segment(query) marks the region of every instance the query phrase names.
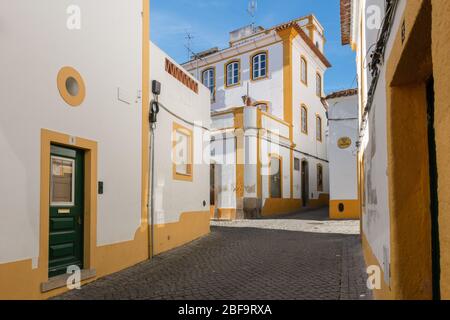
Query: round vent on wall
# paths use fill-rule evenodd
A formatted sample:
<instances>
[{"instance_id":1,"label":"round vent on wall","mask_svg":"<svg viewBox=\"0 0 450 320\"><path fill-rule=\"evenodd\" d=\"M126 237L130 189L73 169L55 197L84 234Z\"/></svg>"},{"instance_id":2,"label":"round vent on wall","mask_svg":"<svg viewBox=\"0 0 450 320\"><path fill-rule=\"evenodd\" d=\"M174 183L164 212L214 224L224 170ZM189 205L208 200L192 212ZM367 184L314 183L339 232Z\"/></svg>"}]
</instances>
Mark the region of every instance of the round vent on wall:
<instances>
[{"instance_id":1,"label":"round vent on wall","mask_svg":"<svg viewBox=\"0 0 450 320\"><path fill-rule=\"evenodd\" d=\"M85 95L85 86L84 81L79 72L73 68L67 66L60 69L57 76L57 86L60 94L64 101L71 106L75 107L80 105L84 101Z\"/></svg>"}]
</instances>

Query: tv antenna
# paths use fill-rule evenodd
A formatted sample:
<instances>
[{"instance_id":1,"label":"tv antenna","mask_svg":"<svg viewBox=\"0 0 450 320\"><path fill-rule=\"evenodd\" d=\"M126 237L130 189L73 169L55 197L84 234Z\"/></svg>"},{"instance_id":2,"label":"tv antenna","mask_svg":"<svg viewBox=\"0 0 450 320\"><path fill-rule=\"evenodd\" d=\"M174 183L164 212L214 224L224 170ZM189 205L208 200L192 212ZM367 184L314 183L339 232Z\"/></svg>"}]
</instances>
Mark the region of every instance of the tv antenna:
<instances>
[{"instance_id":1,"label":"tv antenna","mask_svg":"<svg viewBox=\"0 0 450 320\"><path fill-rule=\"evenodd\" d=\"M187 50L188 56L188 61L190 60L193 52L192 49L192 44L194 37L190 32L186 31L186 35L185 40L186 38L186 44L185 46Z\"/></svg>"},{"instance_id":2,"label":"tv antenna","mask_svg":"<svg viewBox=\"0 0 450 320\"><path fill-rule=\"evenodd\" d=\"M255 19L258 6L258 1L256 0L249 0L248 5L247 11L250 16L251 16L252 20L252 26L256 25L255 24Z\"/></svg>"}]
</instances>

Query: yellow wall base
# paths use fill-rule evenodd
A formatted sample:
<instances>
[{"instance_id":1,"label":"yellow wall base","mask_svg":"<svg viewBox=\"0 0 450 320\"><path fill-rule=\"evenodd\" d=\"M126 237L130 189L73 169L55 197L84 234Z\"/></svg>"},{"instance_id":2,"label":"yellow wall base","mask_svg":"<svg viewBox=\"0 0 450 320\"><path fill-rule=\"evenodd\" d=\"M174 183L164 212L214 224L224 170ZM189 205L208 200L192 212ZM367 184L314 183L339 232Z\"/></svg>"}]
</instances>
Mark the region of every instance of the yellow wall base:
<instances>
[{"instance_id":1,"label":"yellow wall base","mask_svg":"<svg viewBox=\"0 0 450 320\"><path fill-rule=\"evenodd\" d=\"M320 194L319 199L312 199L308 201L307 207L303 207L303 203L301 199L281 199L269 198L265 200L261 215L264 217L278 215L293 213L327 206L329 202L329 194Z\"/></svg>"},{"instance_id":2,"label":"yellow wall base","mask_svg":"<svg viewBox=\"0 0 450 320\"><path fill-rule=\"evenodd\" d=\"M308 205L307 207L308 209L315 208L319 208L324 207L329 205L329 198L330 200L329 194L320 194L318 199L311 199L308 201Z\"/></svg>"},{"instance_id":3,"label":"yellow wall base","mask_svg":"<svg viewBox=\"0 0 450 320\"><path fill-rule=\"evenodd\" d=\"M32 270L32 262L30 258L27 260L20 261L4 264L0 264L0 300L16 300L20 299L35 300L46 299L63 293L69 291L66 287L50 291L51 292L41 293L41 284L47 281L48 277L48 271L44 268L40 267L36 269ZM116 244L99 247L95 248L96 257L96 261L93 267L96 271L96 277L81 282L83 285L115 272L119 271L137 264L148 259L147 236L147 228L140 227L136 232L135 239L130 241Z\"/></svg>"},{"instance_id":4,"label":"yellow wall base","mask_svg":"<svg viewBox=\"0 0 450 320\"><path fill-rule=\"evenodd\" d=\"M160 225L156 225L154 230L155 234L155 240L154 253L159 254L181 246L207 234L210 232L210 211L206 211L202 212L188 212L182 214L179 222L164 224Z\"/></svg>"},{"instance_id":5,"label":"yellow wall base","mask_svg":"<svg viewBox=\"0 0 450 320\"><path fill-rule=\"evenodd\" d=\"M330 219L340 220L351 219L360 219L360 212L361 214L360 205L360 201L358 200L333 200L331 201L330 202ZM340 203L344 205L344 211L342 212L339 211L339 207Z\"/></svg>"},{"instance_id":6,"label":"yellow wall base","mask_svg":"<svg viewBox=\"0 0 450 320\"><path fill-rule=\"evenodd\" d=\"M217 211L218 216L216 217L220 220L235 220L237 215L237 210L234 208L218 208Z\"/></svg>"},{"instance_id":7,"label":"yellow wall base","mask_svg":"<svg viewBox=\"0 0 450 320\"><path fill-rule=\"evenodd\" d=\"M393 292L390 288L384 281L384 274L380 265L377 259L373 253L367 240L363 234L362 237L362 244L365 261L367 266L378 266L381 271L381 289L372 291L375 299L380 300L394 300L395 296Z\"/></svg>"},{"instance_id":8,"label":"yellow wall base","mask_svg":"<svg viewBox=\"0 0 450 320\"><path fill-rule=\"evenodd\" d=\"M269 198L265 200L263 208L261 214L264 217L285 214L302 211L302 200L298 199L283 199Z\"/></svg>"}]
</instances>

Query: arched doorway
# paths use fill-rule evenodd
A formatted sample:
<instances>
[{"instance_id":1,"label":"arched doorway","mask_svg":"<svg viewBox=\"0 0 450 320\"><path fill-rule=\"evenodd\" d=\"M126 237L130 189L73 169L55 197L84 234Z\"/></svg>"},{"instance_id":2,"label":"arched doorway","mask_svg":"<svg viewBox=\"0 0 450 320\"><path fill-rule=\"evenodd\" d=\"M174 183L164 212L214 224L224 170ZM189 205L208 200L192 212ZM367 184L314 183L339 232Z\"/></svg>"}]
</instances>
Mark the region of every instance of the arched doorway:
<instances>
[{"instance_id":1,"label":"arched doorway","mask_svg":"<svg viewBox=\"0 0 450 320\"><path fill-rule=\"evenodd\" d=\"M307 207L309 200L309 165L307 160L303 160L301 166L301 181L302 201L303 207Z\"/></svg>"}]
</instances>

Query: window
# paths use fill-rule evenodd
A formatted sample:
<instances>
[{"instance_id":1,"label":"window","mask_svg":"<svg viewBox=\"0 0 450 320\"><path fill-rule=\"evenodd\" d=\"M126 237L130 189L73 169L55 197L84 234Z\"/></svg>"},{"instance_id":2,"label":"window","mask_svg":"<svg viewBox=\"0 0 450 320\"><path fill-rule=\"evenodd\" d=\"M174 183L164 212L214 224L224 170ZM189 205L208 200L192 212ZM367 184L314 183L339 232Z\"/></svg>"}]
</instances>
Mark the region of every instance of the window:
<instances>
[{"instance_id":1,"label":"window","mask_svg":"<svg viewBox=\"0 0 450 320\"><path fill-rule=\"evenodd\" d=\"M278 156L271 156L270 158L269 171L269 193L271 198L282 198L282 163L281 165L282 158Z\"/></svg>"},{"instance_id":2,"label":"window","mask_svg":"<svg viewBox=\"0 0 450 320\"><path fill-rule=\"evenodd\" d=\"M210 90L211 96L211 100L214 101L215 101L215 86L216 88L215 81L215 70L214 68L210 68L202 72L202 83Z\"/></svg>"},{"instance_id":3,"label":"window","mask_svg":"<svg viewBox=\"0 0 450 320\"><path fill-rule=\"evenodd\" d=\"M316 116L316 137L317 141L322 141L322 120L320 116Z\"/></svg>"},{"instance_id":4,"label":"window","mask_svg":"<svg viewBox=\"0 0 450 320\"><path fill-rule=\"evenodd\" d=\"M308 134L308 111L306 106L304 105L302 105L301 108L301 132L307 134Z\"/></svg>"},{"instance_id":5,"label":"window","mask_svg":"<svg viewBox=\"0 0 450 320\"><path fill-rule=\"evenodd\" d=\"M318 164L317 167L317 191L319 192L323 192L323 168L321 164Z\"/></svg>"},{"instance_id":6,"label":"window","mask_svg":"<svg viewBox=\"0 0 450 320\"><path fill-rule=\"evenodd\" d=\"M316 94L318 97L322 97L322 77L318 72L316 75Z\"/></svg>"},{"instance_id":7,"label":"window","mask_svg":"<svg viewBox=\"0 0 450 320\"><path fill-rule=\"evenodd\" d=\"M192 181L193 171L193 150L192 131L184 127L174 123L173 128L173 175L175 180Z\"/></svg>"},{"instance_id":8,"label":"window","mask_svg":"<svg viewBox=\"0 0 450 320\"><path fill-rule=\"evenodd\" d=\"M252 69L252 80L256 80L266 78L267 74L267 53L260 53L255 55L254 55L251 60Z\"/></svg>"},{"instance_id":9,"label":"window","mask_svg":"<svg viewBox=\"0 0 450 320\"><path fill-rule=\"evenodd\" d=\"M64 158L53 156L51 158L51 206L74 206L74 194L75 172L75 161L71 159Z\"/></svg>"},{"instance_id":10,"label":"window","mask_svg":"<svg viewBox=\"0 0 450 320\"><path fill-rule=\"evenodd\" d=\"M307 76L307 71L308 73L307 66L307 62L305 58L303 56L301 59L301 80L306 86L308 81Z\"/></svg>"},{"instance_id":11,"label":"window","mask_svg":"<svg viewBox=\"0 0 450 320\"><path fill-rule=\"evenodd\" d=\"M300 171L300 159L296 158L294 158L294 170L296 171Z\"/></svg>"},{"instance_id":12,"label":"window","mask_svg":"<svg viewBox=\"0 0 450 320\"><path fill-rule=\"evenodd\" d=\"M234 86L239 84L240 80L240 62L238 61L234 61L227 64L225 70L226 68L226 87L229 87Z\"/></svg>"}]
</instances>

